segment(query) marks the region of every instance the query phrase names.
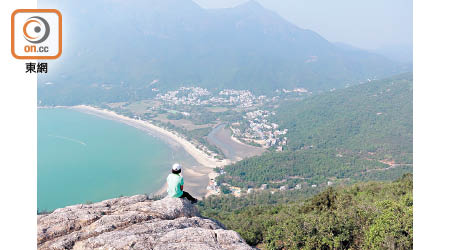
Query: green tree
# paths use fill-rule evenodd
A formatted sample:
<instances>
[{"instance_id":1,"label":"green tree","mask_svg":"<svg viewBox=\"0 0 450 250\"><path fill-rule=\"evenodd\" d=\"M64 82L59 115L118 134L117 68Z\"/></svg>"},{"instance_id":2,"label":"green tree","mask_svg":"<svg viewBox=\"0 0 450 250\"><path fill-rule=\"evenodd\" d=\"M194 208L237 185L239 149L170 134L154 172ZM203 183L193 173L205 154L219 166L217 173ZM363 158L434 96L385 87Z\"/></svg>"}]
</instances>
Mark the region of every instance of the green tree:
<instances>
[{"instance_id":1,"label":"green tree","mask_svg":"<svg viewBox=\"0 0 450 250\"><path fill-rule=\"evenodd\" d=\"M375 218L373 223L370 227L366 234L365 249L413 249L413 218L413 209L410 195L406 196L402 202L398 202L390 200L386 200L381 202L377 205L382 212Z\"/></svg>"}]
</instances>

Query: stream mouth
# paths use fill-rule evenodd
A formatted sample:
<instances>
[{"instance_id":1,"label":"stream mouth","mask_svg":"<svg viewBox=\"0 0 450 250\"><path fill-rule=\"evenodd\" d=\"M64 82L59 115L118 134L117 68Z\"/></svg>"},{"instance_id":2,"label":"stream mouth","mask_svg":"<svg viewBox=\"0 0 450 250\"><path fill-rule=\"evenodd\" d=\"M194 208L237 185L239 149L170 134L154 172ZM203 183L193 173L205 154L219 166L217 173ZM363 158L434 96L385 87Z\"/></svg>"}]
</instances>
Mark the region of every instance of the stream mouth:
<instances>
[{"instance_id":1,"label":"stream mouth","mask_svg":"<svg viewBox=\"0 0 450 250\"><path fill-rule=\"evenodd\" d=\"M232 134L230 129L228 128L226 123L222 123L213 128L212 131L208 134L207 139L208 143L216 146L223 152L226 157L234 162L250 157L262 154L265 150L265 149L258 147L253 146L238 142L232 138Z\"/></svg>"}]
</instances>

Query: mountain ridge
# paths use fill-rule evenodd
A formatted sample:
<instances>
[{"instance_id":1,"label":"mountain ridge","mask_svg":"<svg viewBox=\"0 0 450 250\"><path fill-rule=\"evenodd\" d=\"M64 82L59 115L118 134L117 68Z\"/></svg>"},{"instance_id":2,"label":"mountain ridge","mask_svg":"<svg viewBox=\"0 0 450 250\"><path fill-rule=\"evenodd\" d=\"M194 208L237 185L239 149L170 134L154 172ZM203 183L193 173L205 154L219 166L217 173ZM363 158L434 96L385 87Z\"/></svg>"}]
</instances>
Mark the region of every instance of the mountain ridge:
<instances>
[{"instance_id":1,"label":"mountain ridge","mask_svg":"<svg viewBox=\"0 0 450 250\"><path fill-rule=\"evenodd\" d=\"M101 1L93 3L85 1L63 2L50 0L39 2L39 8L59 8L65 17L62 26L71 28L63 34L66 44L62 57L56 61L49 62L49 74L38 76L38 99L42 105L69 105L138 100L152 98L157 94L152 89L166 90L184 86L198 86L213 89L233 88L246 89L265 94L280 88L305 88L311 91L322 91L357 83L368 78L378 78L407 70L406 66L391 61L381 56L364 51L356 53L341 50L313 31L302 29L287 21L275 13L257 4L251 3L227 9L204 9L191 1L150 2L135 0L125 2L117 1ZM149 83L158 79L158 85L150 87ZM102 10L102 15L98 17L98 10ZM176 3L178 8L171 8Z\"/></svg>"}]
</instances>

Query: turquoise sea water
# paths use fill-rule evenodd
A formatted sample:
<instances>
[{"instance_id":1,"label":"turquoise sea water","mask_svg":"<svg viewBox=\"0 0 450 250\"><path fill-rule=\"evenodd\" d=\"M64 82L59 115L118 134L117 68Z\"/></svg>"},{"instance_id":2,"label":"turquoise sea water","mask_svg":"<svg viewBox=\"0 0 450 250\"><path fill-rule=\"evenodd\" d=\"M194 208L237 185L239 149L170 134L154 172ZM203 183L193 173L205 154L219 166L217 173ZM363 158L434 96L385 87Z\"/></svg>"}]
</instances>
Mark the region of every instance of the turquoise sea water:
<instances>
[{"instance_id":1,"label":"turquoise sea water","mask_svg":"<svg viewBox=\"0 0 450 250\"><path fill-rule=\"evenodd\" d=\"M171 165L175 159L181 157L182 152L178 152L157 138L150 136L145 132L121 123L69 109L60 108L56 109L38 109L38 124L37 139L38 145L37 194L38 210L49 210L74 204L99 201L124 195L151 193L158 190L163 185Z\"/></svg>"}]
</instances>

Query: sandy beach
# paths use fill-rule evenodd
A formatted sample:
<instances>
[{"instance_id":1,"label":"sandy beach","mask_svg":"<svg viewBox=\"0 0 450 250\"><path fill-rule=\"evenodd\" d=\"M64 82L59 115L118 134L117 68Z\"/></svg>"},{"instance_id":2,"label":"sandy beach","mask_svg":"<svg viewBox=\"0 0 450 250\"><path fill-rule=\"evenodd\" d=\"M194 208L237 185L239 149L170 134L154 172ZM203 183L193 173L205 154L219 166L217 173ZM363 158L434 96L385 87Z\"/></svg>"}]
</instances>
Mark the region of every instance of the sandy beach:
<instances>
[{"instance_id":1,"label":"sandy beach","mask_svg":"<svg viewBox=\"0 0 450 250\"><path fill-rule=\"evenodd\" d=\"M112 111L85 105L71 106L69 108L101 117L118 121L145 131L161 138L170 144L175 143L183 148L187 153L193 157L198 164L197 166L184 166L182 174L185 179L185 190L191 193L191 194L200 198L206 195L209 181L209 174L212 173L215 167L222 166L229 164L230 160L227 159L223 160L219 160L214 158L197 148L190 142L176 133L172 132L146 121L134 119L118 114ZM165 193L166 187L164 185L161 189L153 193L160 195Z\"/></svg>"}]
</instances>

